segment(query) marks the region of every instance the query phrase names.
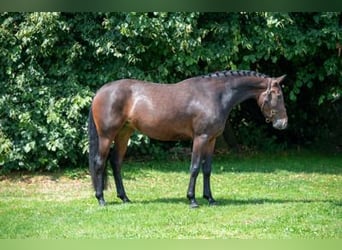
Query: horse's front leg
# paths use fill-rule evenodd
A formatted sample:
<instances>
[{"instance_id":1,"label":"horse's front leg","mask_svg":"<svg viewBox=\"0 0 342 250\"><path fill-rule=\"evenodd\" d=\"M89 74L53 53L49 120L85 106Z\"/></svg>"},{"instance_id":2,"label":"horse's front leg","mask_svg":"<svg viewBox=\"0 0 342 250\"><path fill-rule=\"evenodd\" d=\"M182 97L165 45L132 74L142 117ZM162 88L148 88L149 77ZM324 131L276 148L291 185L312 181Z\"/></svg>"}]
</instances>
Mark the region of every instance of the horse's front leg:
<instances>
[{"instance_id":1,"label":"horse's front leg","mask_svg":"<svg viewBox=\"0 0 342 250\"><path fill-rule=\"evenodd\" d=\"M196 208L199 206L196 200L195 196L195 192L197 176L198 176L202 162L203 156L207 147L208 140L208 136L206 135L201 135L194 138L193 145L191 162L190 171L190 179L189 186L187 192L187 198L189 199L191 208Z\"/></svg>"},{"instance_id":2,"label":"horse's front leg","mask_svg":"<svg viewBox=\"0 0 342 250\"><path fill-rule=\"evenodd\" d=\"M203 173L203 197L208 200L209 204L210 205L214 205L217 203L216 202L212 195L211 189L210 180L212 165L212 159L215 143L215 138L208 143L208 144L204 153L203 158L203 163L202 167Z\"/></svg>"}]
</instances>

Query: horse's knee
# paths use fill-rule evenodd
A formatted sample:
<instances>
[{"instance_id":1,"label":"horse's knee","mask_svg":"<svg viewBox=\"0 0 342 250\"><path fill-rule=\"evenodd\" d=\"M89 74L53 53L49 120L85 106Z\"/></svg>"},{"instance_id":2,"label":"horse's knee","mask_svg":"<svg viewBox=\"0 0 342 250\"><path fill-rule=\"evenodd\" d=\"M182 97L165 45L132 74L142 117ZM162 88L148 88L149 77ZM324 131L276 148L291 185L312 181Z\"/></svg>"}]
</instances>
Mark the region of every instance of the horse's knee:
<instances>
[{"instance_id":1,"label":"horse's knee","mask_svg":"<svg viewBox=\"0 0 342 250\"><path fill-rule=\"evenodd\" d=\"M204 176L209 177L210 177L211 173L211 167L209 168L203 168L202 171Z\"/></svg>"},{"instance_id":2,"label":"horse's knee","mask_svg":"<svg viewBox=\"0 0 342 250\"><path fill-rule=\"evenodd\" d=\"M193 177L197 177L200 171L200 167L198 166L193 166L190 171L190 175Z\"/></svg>"},{"instance_id":3,"label":"horse's knee","mask_svg":"<svg viewBox=\"0 0 342 250\"><path fill-rule=\"evenodd\" d=\"M204 176L210 176L211 174L212 168L211 163L212 165L211 157L208 157L202 161L202 171Z\"/></svg>"}]
</instances>

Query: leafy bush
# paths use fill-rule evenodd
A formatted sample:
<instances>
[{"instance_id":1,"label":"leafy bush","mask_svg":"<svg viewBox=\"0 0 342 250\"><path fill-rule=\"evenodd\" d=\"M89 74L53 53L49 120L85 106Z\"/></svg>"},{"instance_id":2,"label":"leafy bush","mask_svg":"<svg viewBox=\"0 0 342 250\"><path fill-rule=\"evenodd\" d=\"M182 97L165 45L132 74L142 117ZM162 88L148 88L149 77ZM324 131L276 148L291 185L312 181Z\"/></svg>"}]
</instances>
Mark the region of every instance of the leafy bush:
<instances>
[{"instance_id":1,"label":"leafy bush","mask_svg":"<svg viewBox=\"0 0 342 250\"><path fill-rule=\"evenodd\" d=\"M336 49L336 43L341 42L341 13L154 13L0 13L0 61L1 65L0 72L0 164L6 170L23 169L29 170L46 169L51 170L64 167L76 167L86 164L87 144L86 126L88 110L95 91L106 82L122 78L135 78L158 82L176 82L192 76L225 69L245 69L256 70L273 76L288 75L284 90L290 125L285 137L281 137L283 143L303 143L307 141L318 141L327 136L334 138L339 135L336 120L340 111L342 86L341 61ZM131 140L132 149L139 144L149 150L149 140L143 136L134 136ZM252 134L254 138L249 143L264 139L268 132ZM240 129L245 130L258 126L248 120ZM239 123L242 118L233 113L242 111L234 110L232 115L233 123ZM154 148L152 154L159 154L161 150Z\"/></svg>"}]
</instances>

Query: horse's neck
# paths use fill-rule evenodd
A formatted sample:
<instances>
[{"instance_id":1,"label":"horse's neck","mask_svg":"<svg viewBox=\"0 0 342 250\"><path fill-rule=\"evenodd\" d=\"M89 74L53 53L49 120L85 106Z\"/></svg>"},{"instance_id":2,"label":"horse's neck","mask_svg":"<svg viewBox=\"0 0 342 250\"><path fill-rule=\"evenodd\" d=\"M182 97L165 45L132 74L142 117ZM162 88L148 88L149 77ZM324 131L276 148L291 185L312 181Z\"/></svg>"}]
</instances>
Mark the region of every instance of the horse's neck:
<instances>
[{"instance_id":1,"label":"horse's neck","mask_svg":"<svg viewBox=\"0 0 342 250\"><path fill-rule=\"evenodd\" d=\"M255 78L256 79L246 78L242 78L238 80L230 83L228 81L226 84L227 96L229 96L229 102L227 107L228 113L235 106L240 103L248 99L257 99L263 90L267 87L265 79Z\"/></svg>"}]
</instances>

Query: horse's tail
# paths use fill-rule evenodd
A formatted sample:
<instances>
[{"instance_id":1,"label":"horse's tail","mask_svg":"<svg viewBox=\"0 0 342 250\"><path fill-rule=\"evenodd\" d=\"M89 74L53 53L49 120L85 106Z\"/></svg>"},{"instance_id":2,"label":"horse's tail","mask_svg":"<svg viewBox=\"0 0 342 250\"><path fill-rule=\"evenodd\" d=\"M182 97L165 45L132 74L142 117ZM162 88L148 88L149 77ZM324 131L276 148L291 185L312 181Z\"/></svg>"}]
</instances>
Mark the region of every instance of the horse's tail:
<instances>
[{"instance_id":1,"label":"horse's tail","mask_svg":"<svg viewBox=\"0 0 342 250\"><path fill-rule=\"evenodd\" d=\"M92 108L90 108L88 120L88 126L89 146L89 169L92 181L93 187L96 188L96 160L99 150L99 139L93 116ZM104 180L103 178L104 184L105 189L107 185L107 172L108 171L104 170Z\"/></svg>"}]
</instances>

